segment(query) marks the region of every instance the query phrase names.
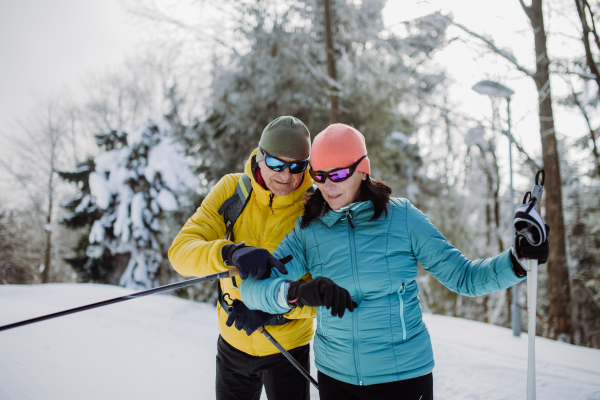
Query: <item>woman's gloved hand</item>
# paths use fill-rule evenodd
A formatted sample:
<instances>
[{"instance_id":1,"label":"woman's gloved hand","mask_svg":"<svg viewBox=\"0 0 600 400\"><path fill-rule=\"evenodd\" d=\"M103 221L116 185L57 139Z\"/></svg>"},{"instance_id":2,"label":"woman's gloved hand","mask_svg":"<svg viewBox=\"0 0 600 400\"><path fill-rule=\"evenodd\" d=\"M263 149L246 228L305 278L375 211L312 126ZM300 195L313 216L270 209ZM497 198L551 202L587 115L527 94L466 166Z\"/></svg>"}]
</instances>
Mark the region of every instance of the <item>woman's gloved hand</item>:
<instances>
[{"instance_id":1,"label":"woman's gloved hand","mask_svg":"<svg viewBox=\"0 0 600 400\"><path fill-rule=\"evenodd\" d=\"M549 246L547 237L548 237L550 231L550 227L544 223L546 231L546 239L539 246L535 246L529 243L526 237L518 235L515 237L514 244L514 248L516 255L519 260L524 259L533 259L538 260L538 264L545 264L549 256Z\"/></svg>"},{"instance_id":2,"label":"woman's gloved hand","mask_svg":"<svg viewBox=\"0 0 600 400\"><path fill-rule=\"evenodd\" d=\"M271 274L271 269L275 268L283 274L289 273L283 263L272 255L268 250L262 248L248 247L244 246L242 241L239 243L225 245L222 250L223 259L227 265L238 267L241 279L253 278L256 279L267 279Z\"/></svg>"},{"instance_id":3,"label":"woman's gloved hand","mask_svg":"<svg viewBox=\"0 0 600 400\"><path fill-rule=\"evenodd\" d=\"M346 309L351 312L358 307L357 303L352 300L349 292L335 283L334 281L326 277L319 277L306 283L298 282L291 282L287 294L287 300L289 307L298 307L309 306L313 307L320 306L324 306L331 311L332 316L336 316L343 317Z\"/></svg>"}]
</instances>

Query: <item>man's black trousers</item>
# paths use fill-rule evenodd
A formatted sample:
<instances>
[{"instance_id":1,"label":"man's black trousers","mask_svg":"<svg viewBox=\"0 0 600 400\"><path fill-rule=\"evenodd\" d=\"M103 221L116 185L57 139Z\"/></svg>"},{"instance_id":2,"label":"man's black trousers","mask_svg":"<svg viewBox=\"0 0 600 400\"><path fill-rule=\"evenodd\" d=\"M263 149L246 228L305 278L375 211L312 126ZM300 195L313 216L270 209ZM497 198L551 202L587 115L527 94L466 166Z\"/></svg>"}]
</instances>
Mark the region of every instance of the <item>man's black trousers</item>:
<instances>
[{"instance_id":1,"label":"man's black trousers","mask_svg":"<svg viewBox=\"0 0 600 400\"><path fill-rule=\"evenodd\" d=\"M318 371L318 378L320 400L433 400L433 379L431 373L423 376L411 379L366 386L359 386L346 383L335 379Z\"/></svg>"},{"instance_id":2,"label":"man's black trousers","mask_svg":"<svg viewBox=\"0 0 600 400\"><path fill-rule=\"evenodd\" d=\"M219 336L217 348L216 375L216 400L259 400L263 385L269 400L309 400L309 381L280 353L262 357L252 356L234 348ZM288 351L309 373L309 344Z\"/></svg>"}]
</instances>

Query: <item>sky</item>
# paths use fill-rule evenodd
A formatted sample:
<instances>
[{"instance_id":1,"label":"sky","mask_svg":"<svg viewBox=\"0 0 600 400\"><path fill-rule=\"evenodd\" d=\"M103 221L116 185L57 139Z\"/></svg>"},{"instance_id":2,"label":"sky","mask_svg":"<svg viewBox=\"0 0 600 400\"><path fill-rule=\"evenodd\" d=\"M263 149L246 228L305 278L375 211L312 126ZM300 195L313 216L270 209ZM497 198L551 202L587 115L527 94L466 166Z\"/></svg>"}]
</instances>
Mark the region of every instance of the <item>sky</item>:
<instances>
[{"instance_id":1,"label":"sky","mask_svg":"<svg viewBox=\"0 0 600 400\"><path fill-rule=\"evenodd\" d=\"M82 90L78 85L82 78L93 71L102 71L118 65L135 51L136 47L148 40L148 30L134 23L119 0L52 0L24 0L18 1L0 0L0 52L4 61L0 66L0 124L7 126L17 120L26 120L40 103L68 89L75 95ZM475 40L469 39L470 44L455 42L436 55L436 61L445 67L453 81L450 88L450 99L457 104L458 110L471 116L475 120L490 120L491 110L490 100L470 89L475 83L484 79L496 80L513 89L516 93L511 98L512 133L532 156L539 157L541 152L536 96L537 92L532 80L499 59L481 57L483 47ZM384 23L390 26L437 11L452 13L456 21L479 33L493 37L500 47L511 50L523 65L533 68L533 41L529 22L517 0L488 2L475 0L389 0L384 11ZM585 134L585 128L576 112L561 110L555 108L558 137L568 137L571 141ZM502 138L498 144L502 176L508 175L508 141ZM566 91L561 81L553 79L553 95ZM553 38L553 48L566 53L570 50ZM529 179L516 179L517 188L528 188ZM467 37L457 27L450 27L449 34ZM501 191L507 190L507 178L502 184ZM554 22L550 20L546 24L551 28ZM158 0L167 3L172 0Z\"/></svg>"},{"instance_id":2,"label":"sky","mask_svg":"<svg viewBox=\"0 0 600 400\"><path fill-rule=\"evenodd\" d=\"M143 34L127 21L127 16L118 0L99 0L91 1L69 0L0 0L0 51L3 61L0 65L0 123L10 122L17 118L23 118L34 111L40 100L49 99L66 88L75 87L81 78L91 71L102 70L120 64L143 38Z\"/></svg>"}]
</instances>

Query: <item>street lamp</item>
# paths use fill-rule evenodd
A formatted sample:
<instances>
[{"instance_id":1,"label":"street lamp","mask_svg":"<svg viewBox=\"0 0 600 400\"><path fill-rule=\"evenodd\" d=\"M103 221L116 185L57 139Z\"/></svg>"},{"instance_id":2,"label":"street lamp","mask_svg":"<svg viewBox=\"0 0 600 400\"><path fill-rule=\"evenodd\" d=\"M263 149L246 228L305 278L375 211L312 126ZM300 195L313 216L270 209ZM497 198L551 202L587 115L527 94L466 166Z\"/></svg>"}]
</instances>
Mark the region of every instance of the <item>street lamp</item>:
<instances>
[{"instance_id":1,"label":"street lamp","mask_svg":"<svg viewBox=\"0 0 600 400\"><path fill-rule=\"evenodd\" d=\"M514 231L513 220L515 213L514 197L513 178L512 153L512 148L513 138L511 132L511 125L510 102L511 97L514 93L514 91L500 83L488 80L477 82L472 88L475 92L492 97L501 97L507 99L507 110L508 130L505 132L509 140L509 154L510 176L510 193L511 215L510 225L514 237ZM518 302L518 284L514 284L512 292L512 321L513 335L519 337L521 333L520 314L520 308Z\"/></svg>"}]
</instances>

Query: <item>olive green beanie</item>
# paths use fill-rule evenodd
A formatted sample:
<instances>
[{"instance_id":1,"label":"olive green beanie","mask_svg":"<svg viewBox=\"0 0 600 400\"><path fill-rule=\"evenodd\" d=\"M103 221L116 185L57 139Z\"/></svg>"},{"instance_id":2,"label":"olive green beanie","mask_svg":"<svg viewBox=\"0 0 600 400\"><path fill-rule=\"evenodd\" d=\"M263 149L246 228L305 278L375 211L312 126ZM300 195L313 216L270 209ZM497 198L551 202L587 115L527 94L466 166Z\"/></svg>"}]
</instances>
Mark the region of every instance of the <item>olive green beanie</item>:
<instances>
[{"instance_id":1,"label":"olive green beanie","mask_svg":"<svg viewBox=\"0 0 600 400\"><path fill-rule=\"evenodd\" d=\"M292 116L281 116L269 123L262 133L259 145L265 152L274 157L285 157L297 160L304 160L309 158L311 145L309 131L302 121ZM265 157L263 153L259 150L256 157L256 161L262 161Z\"/></svg>"}]
</instances>

